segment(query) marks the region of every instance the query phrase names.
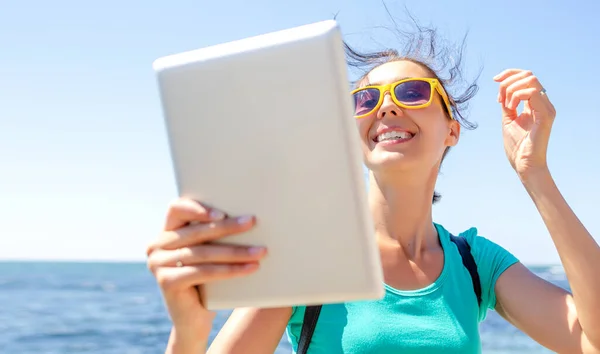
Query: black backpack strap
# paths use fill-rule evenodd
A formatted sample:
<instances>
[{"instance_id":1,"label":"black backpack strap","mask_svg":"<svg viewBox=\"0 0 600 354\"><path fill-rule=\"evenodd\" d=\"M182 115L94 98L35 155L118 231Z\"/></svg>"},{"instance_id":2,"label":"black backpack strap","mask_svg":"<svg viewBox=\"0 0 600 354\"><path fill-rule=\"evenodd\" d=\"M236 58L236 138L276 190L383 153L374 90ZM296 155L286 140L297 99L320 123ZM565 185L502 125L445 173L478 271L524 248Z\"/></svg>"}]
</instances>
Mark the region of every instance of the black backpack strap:
<instances>
[{"instance_id":1,"label":"black backpack strap","mask_svg":"<svg viewBox=\"0 0 600 354\"><path fill-rule=\"evenodd\" d=\"M476 263L472 255L470 246L465 238L461 236L450 235L451 241L455 243L461 256L464 265L470 273L474 289L477 299L479 307L482 301L481 296L481 285Z\"/></svg>"},{"instance_id":2,"label":"black backpack strap","mask_svg":"<svg viewBox=\"0 0 600 354\"><path fill-rule=\"evenodd\" d=\"M315 306L306 306L305 311L300 337L298 344L297 354L306 354L308 350L317 322L322 306L319 305Z\"/></svg>"}]
</instances>

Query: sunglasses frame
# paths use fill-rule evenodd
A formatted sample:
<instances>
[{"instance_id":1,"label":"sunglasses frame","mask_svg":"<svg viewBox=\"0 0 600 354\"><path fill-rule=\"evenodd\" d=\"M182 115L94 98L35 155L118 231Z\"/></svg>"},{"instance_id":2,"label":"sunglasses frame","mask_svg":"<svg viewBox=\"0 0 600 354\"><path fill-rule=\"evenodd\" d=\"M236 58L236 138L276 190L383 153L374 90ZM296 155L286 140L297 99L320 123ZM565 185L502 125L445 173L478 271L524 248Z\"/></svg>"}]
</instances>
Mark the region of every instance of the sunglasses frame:
<instances>
[{"instance_id":1,"label":"sunglasses frame","mask_svg":"<svg viewBox=\"0 0 600 354\"><path fill-rule=\"evenodd\" d=\"M379 100L375 107L366 114L354 115L357 120L365 117L378 110L381 106L384 100L385 94L389 92L394 103L398 106L407 109L419 109L429 107L433 101L433 96L436 91L440 94L444 103L446 106L451 119L454 119L448 96L440 82L434 78L408 78L382 85L370 85L358 88L351 91L352 96L358 92L368 89L376 89L380 92ZM395 88L399 85L410 81L421 81L429 83L431 88L430 97L426 103L419 105L408 105L404 104L397 99L395 92Z\"/></svg>"}]
</instances>

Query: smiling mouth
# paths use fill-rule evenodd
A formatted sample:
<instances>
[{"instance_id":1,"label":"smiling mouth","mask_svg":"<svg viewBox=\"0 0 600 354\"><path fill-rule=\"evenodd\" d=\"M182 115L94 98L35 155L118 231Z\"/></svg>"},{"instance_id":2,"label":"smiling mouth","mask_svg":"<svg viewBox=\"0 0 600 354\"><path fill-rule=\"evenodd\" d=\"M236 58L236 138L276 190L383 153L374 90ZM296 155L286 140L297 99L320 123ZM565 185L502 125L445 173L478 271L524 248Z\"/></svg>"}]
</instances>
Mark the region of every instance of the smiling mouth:
<instances>
[{"instance_id":1,"label":"smiling mouth","mask_svg":"<svg viewBox=\"0 0 600 354\"><path fill-rule=\"evenodd\" d=\"M386 132L378 135L372 140L377 143L386 142L400 142L407 141L414 137L414 134L411 133L406 131L389 131L391 132Z\"/></svg>"}]
</instances>

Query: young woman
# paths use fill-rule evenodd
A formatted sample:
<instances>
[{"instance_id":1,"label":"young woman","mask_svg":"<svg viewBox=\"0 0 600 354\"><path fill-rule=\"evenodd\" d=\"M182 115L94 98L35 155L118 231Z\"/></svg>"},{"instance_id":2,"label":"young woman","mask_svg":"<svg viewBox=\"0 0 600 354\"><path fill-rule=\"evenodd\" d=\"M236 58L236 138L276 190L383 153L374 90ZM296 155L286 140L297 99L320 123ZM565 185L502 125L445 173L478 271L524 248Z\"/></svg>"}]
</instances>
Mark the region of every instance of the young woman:
<instances>
[{"instance_id":1,"label":"young woman","mask_svg":"<svg viewBox=\"0 0 600 354\"><path fill-rule=\"evenodd\" d=\"M461 127L473 127L462 115L462 106L477 91L474 84L461 96L449 94L450 80L442 80L431 63L408 52L401 55L393 51L361 55L347 47L351 60L370 65L354 91L356 124L361 136L365 162L370 171L369 204L375 224L387 293L382 300L323 305L309 349L311 353L476 353L482 350L477 326L490 308L544 346L558 353L600 353L600 248L575 215L557 189L547 165L546 152L555 114L554 108L539 79L528 70L507 69L492 79L499 84L498 103L505 149L508 160L538 209L557 248L572 290L572 294L537 277L505 249L477 234L474 228L461 234L468 242L477 265L481 286L481 304L476 301L470 276L447 230L432 221L432 205L439 197L434 191L439 168L448 150L458 143ZM148 265L159 282L173 325L167 353L205 353L214 314L206 310L198 300L196 287L212 281L248 275L256 271L267 249L214 245L210 241L252 229L255 219L251 216L229 216L223 211L205 206L200 202L182 199L170 205L163 233L148 249ZM209 353L273 353L286 329L293 346L297 348L305 307L269 309L236 309L211 345ZM524 101L524 110L520 115L515 108ZM455 77L457 66L449 72Z\"/></svg>"}]
</instances>

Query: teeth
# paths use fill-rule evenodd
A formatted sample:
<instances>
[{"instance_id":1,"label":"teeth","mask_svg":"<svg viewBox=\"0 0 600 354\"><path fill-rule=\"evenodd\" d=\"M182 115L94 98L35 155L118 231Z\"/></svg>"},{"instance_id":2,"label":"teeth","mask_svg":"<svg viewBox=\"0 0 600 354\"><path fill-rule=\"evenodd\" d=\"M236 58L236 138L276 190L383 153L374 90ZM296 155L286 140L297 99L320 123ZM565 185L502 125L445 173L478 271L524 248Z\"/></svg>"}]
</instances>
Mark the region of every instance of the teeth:
<instances>
[{"instance_id":1,"label":"teeth","mask_svg":"<svg viewBox=\"0 0 600 354\"><path fill-rule=\"evenodd\" d=\"M391 131L379 135L377 136L376 141L378 142L395 139L409 139L414 135L410 133L405 131Z\"/></svg>"}]
</instances>

